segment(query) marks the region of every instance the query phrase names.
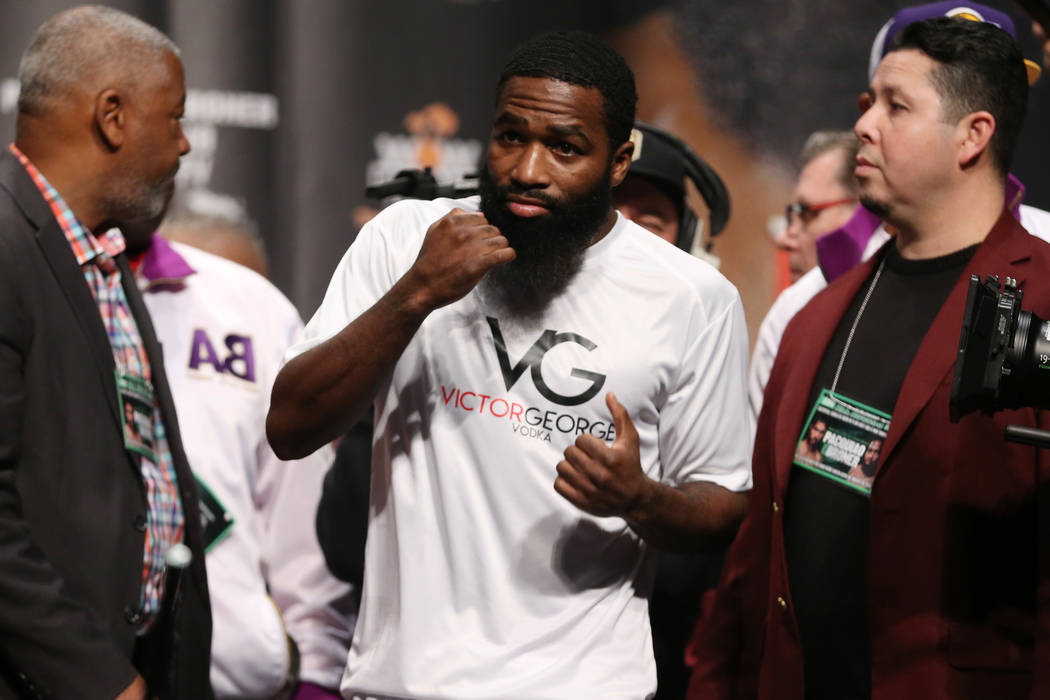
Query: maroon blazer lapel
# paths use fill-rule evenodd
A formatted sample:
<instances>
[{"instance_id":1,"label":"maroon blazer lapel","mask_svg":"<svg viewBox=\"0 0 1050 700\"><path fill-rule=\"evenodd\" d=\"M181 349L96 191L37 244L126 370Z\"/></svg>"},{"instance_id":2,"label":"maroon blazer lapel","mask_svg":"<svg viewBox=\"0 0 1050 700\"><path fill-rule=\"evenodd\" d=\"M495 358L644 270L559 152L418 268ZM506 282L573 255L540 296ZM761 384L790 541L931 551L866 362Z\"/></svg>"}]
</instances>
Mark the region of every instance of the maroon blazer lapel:
<instances>
[{"instance_id":1,"label":"maroon blazer lapel","mask_svg":"<svg viewBox=\"0 0 1050 700\"><path fill-rule=\"evenodd\" d=\"M1008 276L1015 278L1021 286L1026 272L1024 263L1030 256L1024 239L1029 235L1005 209L985 241L978 248L965 273L957 281L947 300L938 313L911 363L895 405L889 432L882 453L876 480L890 464L887 460L924 407L928 404L941 384L951 381L957 353L970 274L978 274L981 279L990 274L997 275L1003 280Z\"/></svg>"}]
</instances>

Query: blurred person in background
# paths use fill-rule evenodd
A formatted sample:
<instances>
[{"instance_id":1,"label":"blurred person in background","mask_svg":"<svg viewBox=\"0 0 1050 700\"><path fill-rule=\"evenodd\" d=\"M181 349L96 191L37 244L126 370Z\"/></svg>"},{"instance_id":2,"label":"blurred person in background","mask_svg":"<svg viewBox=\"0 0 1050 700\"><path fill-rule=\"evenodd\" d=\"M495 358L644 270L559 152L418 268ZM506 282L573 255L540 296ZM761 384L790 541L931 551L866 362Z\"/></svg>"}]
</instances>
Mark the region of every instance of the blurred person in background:
<instances>
[{"instance_id":1,"label":"blurred person in background","mask_svg":"<svg viewBox=\"0 0 1050 700\"><path fill-rule=\"evenodd\" d=\"M791 202L786 207L787 228L777 241L788 254L792 284L780 294L762 321L756 340L749 371L749 403L756 419L761 409L762 395L784 328L797 311L823 286L823 275L818 266L817 245L821 237L846 225L854 216L866 217L858 203L857 183L853 173L859 142L853 131L816 131L809 136L801 154L802 165Z\"/></svg>"},{"instance_id":2,"label":"blurred person in background","mask_svg":"<svg viewBox=\"0 0 1050 700\"><path fill-rule=\"evenodd\" d=\"M187 454L200 495L213 621L211 683L217 698L321 700L335 697L352 634L355 609L351 586L336 580L327 570L312 528L324 474L333 459L328 446L305 458L287 463L276 458L265 437L265 420L272 384L282 357L303 326L297 311L277 288L247 267L165 237L202 243L264 270L265 252L250 220L174 209L157 234L152 220L125 227L129 255L158 337L165 349L165 362Z\"/></svg>"},{"instance_id":3,"label":"blurred person in background","mask_svg":"<svg viewBox=\"0 0 1050 700\"><path fill-rule=\"evenodd\" d=\"M859 142L852 131L817 131L810 135L806 142L801 155L801 167L791 202L786 206L786 223L785 235L792 283L817 265L817 239L824 234L839 228L849 220L858 204L857 185L853 170Z\"/></svg>"},{"instance_id":4,"label":"blurred person in background","mask_svg":"<svg viewBox=\"0 0 1050 700\"><path fill-rule=\"evenodd\" d=\"M255 224L241 215L210 213L201 213L181 208L176 203L176 211L164 223L160 233L169 241L181 243L231 261L249 269L269 280L269 265L265 246Z\"/></svg>"}]
</instances>

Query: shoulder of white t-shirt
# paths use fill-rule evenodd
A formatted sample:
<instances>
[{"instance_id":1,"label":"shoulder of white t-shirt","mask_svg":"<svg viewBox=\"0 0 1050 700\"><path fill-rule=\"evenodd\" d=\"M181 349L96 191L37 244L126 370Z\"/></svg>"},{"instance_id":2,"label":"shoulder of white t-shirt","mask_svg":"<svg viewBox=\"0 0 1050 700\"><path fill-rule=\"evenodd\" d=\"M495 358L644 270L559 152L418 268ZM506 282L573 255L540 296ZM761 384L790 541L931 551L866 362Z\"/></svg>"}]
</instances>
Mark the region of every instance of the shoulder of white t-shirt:
<instances>
[{"instance_id":1,"label":"shoulder of white t-shirt","mask_svg":"<svg viewBox=\"0 0 1050 700\"><path fill-rule=\"evenodd\" d=\"M642 253L653 265L666 271L669 276L681 280L684 286L708 301L724 297L727 303L739 298L738 290L719 270L709 263L681 249L644 228L617 212L618 224L624 226L621 238Z\"/></svg>"},{"instance_id":2,"label":"shoulder of white t-shirt","mask_svg":"<svg viewBox=\"0 0 1050 700\"><path fill-rule=\"evenodd\" d=\"M362 228L357 238L365 240L373 236L378 236L387 241L393 250L410 251L413 258L431 224L457 208L467 212L475 212L480 210L480 197L475 195L461 199L439 198L431 200L403 199L393 203L383 209Z\"/></svg>"},{"instance_id":3,"label":"shoulder of white t-shirt","mask_svg":"<svg viewBox=\"0 0 1050 700\"><path fill-rule=\"evenodd\" d=\"M480 198L477 194L472 196L458 199L444 198L438 198L430 200L410 199L399 200L382 209L369 223L381 226L395 221L407 219L436 220L453 210L458 208L467 212L477 212L480 208Z\"/></svg>"}]
</instances>

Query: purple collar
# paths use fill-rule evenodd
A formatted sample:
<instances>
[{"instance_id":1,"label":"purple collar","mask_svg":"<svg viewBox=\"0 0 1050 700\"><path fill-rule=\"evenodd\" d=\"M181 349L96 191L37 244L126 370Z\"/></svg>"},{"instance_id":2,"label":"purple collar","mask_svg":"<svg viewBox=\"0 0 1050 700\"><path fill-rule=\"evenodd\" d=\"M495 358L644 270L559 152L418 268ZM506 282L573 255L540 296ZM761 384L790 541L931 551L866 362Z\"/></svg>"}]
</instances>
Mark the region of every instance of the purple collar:
<instances>
[{"instance_id":1,"label":"purple collar","mask_svg":"<svg viewBox=\"0 0 1050 700\"><path fill-rule=\"evenodd\" d=\"M145 279L147 289L162 286L178 286L188 277L196 272L176 250L159 234L154 233L150 247L144 255L139 272L140 276Z\"/></svg>"},{"instance_id":2,"label":"purple collar","mask_svg":"<svg viewBox=\"0 0 1050 700\"><path fill-rule=\"evenodd\" d=\"M1020 180L1010 173L1005 184L1005 206L1009 209L1016 220L1020 221L1020 207L1024 199L1026 192L1026 187Z\"/></svg>"},{"instance_id":3,"label":"purple collar","mask_svg":"<svg viewBox=\"0 0 1050 700\"><path fill-rule=\"evenodd\" d=\"M881 223L878 217L859 205L850 220L842 227L820 237L816 241L818 262L825 278L829 283L859 263L869 240ZM1011 172L1008 176L1005 186L1005 204L1015 218L1020 222L1020 207L1027 189Z\"/></svg>"},{"instance_id":4,"label":"purple collar","mask_svg":"<svg viewBox=\"0 0 1050 700\"><path fill-rule=\"evenodd\" d=\"M858 206L850 220L840 228L819 237L816 241L818 263L826 280L830 282L840 276L860 262L865 248L870 238L881 223L881 219L862 206Z\"/></svg>"}]
</instances>

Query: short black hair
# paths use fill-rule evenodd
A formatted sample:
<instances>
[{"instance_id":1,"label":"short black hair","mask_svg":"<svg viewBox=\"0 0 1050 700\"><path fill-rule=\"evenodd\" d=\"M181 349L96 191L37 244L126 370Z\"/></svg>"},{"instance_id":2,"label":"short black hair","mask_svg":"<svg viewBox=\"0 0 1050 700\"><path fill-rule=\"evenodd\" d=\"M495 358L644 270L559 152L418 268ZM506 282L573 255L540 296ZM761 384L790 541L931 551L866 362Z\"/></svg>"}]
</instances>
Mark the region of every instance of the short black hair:
<instances>
[{"instance_id":1,"label":"short black hair","mask_svg":"<svg viewBox=\"0 0 1050 700\"><path fill-rule=\"evenodd\" d=\"M629 140L635 117L637 94L633 73L621 55L593 34L581 31L553 31L534 36L521 44L514 50L504 67L497 86L497 95L511 77L529 77L548 78L579 86L598 89L603 97L603 119L612 149Z\"/></svg>"},{"instance_id":2,"label":"short black hair","mask_svg":"<svg viewBox=\"0 0 1050 700\"><path fill-rule=\"evenodd\" d=\"M1001 175L1006 178L1027 109L1028 85L1023 55L1015 40L1005 31L992 24L957 18L936 18L911 24L900 33L890 51L910 48L921 51L939 64L931 71L930 78L943 102L945 119L954 123L966 115L981 110L987 110L994 117L996 124L989 146L993 161Z\"/></svg>"}]
</instances>

